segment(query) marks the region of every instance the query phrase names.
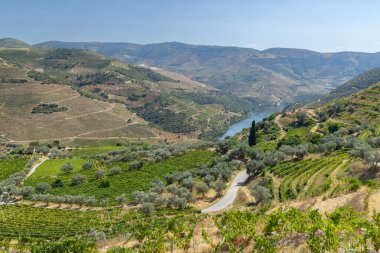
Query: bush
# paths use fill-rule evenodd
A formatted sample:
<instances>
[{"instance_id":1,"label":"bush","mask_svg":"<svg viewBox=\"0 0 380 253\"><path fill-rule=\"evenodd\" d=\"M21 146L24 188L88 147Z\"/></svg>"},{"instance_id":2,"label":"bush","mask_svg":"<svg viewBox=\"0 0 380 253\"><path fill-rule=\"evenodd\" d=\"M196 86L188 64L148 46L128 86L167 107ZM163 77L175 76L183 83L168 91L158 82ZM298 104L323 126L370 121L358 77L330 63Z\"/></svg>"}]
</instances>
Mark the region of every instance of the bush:
<instances>
[{"instance_id":1,"label":"bush","mask_svg":"<svg viewBox=\"0 0 380 253\"><path fill-rule=\"evenodd\" d=\"M102 180L100 183L99 188L105 188L110 187L110 182L106 180Z\"/></svg>"},{"instance_id":2,"label":"bush","mask_svg":"<svg viewBox=\"0 0 380 253\"><path fill-rule=\"evenodd\" d=\"M64 184L62 180L61 179L57 179L53 181L52 186L53 188L64 187Z\"/></svg>"}]
</instances>

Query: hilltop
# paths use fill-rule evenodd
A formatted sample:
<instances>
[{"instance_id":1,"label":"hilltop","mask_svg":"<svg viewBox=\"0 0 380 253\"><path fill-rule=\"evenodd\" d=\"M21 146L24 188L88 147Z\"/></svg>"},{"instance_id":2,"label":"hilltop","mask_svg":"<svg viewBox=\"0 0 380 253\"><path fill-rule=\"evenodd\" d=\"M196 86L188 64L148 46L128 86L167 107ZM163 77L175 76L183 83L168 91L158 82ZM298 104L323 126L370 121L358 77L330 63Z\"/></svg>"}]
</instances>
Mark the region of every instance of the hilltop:
<instances>
[{"instance_id":1,"label":"hilltop","mask_svg":"<svg viewBox=\"0 0 380 253\"><path fill-rule=\"evenodd\" d=\"M254 104L285 102L308 102L325 94L362 72L380 66L380 53L341 52L337 53L321 53L308 50L285 48L274 48L261 51L248 48L194 45L175 42L143 45L127 43L75 42L66 42L51 41L35 45L41 47L64 48L79 48L93 51L131 63L161 68L167 70L180 73L196 81L208 84L221 90L231 92L240 97L248 97Z\"/></svg>"},{"instance_id":2,"label":"hilltop","mask_svg":"<svg viewBox=\"0 0 380 253\"><path fill-rule=\"evenodd\" d=\"M18 48L4 48L0 49L0 87L2 91L0 102L1 132L2 140L17 142L60 139L66 141L72 141L78 139L95 140L140 139L168 139L178 141L203 137L212 138L219 135L232 122L243 115L251 107L250 103L201 83L192 81L180 76L158 70L132 65L88 51L77 49L57 49L26 47Z\"/></svg>"},{"instance_id":3,"label":"hilltop","mask_svg":"<svg viewBox=\"0 0 380 253\"><path fill-rule=\"evenodd\" d=\"M28 48L32 46L22 41L12 38L1 38L0 41L0 48Z\"/></svg>"}]
</instances>

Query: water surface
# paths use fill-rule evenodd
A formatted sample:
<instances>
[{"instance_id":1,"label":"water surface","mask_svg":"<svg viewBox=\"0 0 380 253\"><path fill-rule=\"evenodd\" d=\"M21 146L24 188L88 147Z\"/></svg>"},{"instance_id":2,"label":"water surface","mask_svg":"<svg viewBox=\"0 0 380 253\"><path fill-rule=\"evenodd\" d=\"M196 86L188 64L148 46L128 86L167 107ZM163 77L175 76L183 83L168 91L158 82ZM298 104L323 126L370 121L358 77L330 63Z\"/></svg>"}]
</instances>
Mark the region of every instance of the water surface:
<instances>
[{"instance_id":1,"label":"water surface","mask_svg":"<svg viewBox=\"0 0 380 253\"><path fill-rule=\"evenodd\" d=\"M258 108L250 112L246 118L245 119L230 126L228 129L220 139L222 140L229 136L233 136L238 133L242 131L245 128L250 128L253 120L257 121L256 122L256 123L269 116L274 113L282 111L283 107L285 106L272 106L270 107L266 107Z\"/></svg>"}]
</instances>

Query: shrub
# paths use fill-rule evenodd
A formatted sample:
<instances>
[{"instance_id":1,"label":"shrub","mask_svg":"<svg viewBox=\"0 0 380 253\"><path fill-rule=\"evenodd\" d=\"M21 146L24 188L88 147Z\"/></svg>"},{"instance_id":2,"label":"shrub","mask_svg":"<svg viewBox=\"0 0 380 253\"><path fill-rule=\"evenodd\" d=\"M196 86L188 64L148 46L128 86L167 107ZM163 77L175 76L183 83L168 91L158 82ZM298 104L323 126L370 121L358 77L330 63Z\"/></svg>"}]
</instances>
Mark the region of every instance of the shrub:
<instances>
[{"instance_id":1,"label":"shrub","mask_svg":"<svg viewBox=\"0 0 380 253\"><path fill-rule=\"evenodd\" d=\"M64 187L64 184L62 180L61 179L57 179L53 181L52 186L53 188Z\"/></svg>"},{"instance_id":2,"label":"shrub","mask_svg":"<svg viewBox=\"0 0 380 253\"><path fill-rule=\"evenodd\" d=\"M99 188L105 188L110 187L110 182L106 180L102 180L100 183Z\"/></svg>"}]
</instances>

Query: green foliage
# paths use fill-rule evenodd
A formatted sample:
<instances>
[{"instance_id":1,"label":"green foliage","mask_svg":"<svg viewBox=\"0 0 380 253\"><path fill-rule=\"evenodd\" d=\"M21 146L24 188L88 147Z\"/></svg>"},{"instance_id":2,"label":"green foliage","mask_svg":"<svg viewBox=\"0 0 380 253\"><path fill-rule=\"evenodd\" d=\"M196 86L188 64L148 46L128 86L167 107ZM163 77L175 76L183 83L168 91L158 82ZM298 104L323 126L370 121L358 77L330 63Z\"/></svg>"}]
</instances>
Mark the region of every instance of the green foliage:
<instances>
[{"instance_id":1,"label":"green foliage","mask_svg":"<svg viewBox=\"0 0 380 253\"><path fill-rule=\"evenodd\" d=\"M0 158L0 182L6 179L13 174L19 172L21 172L24 168L28 160L28 157L3 157L5 158Z\"/></svg>"},{"instance_id":2,"label":"green foliage","mask_svg":"<svg viewBox=\"0 0 380 253\"><path fill-rule=\"evenodd\" d=\"M250 147L256 145L256 130L255 121L252 121L252 125L250 129L250 133L248 139L248 143Z\"/></svg>"},{"instance_id":3,"label":"green foliage","mask_svg":"<svg viewBox=\"0 0 380 253\"><path fill-rule=\"evenodd\" d=\"M35 186L40 182L45 182L52 183L58 179L62 180L64 187L53 188L47 192L53 195L79 195L83 194L87 196L95 196L97 199L108 198L115 203L115 198L121 194L125 194L129 198L134 191L147 191L152 181L157 178L164 179L165 175L175 172L180 172L189 170L194 168L201 163L209 164L215 153L203 150L197 150L195 151L190 151L180 156L167 159L157 163L153 163L143 162L141 168L134 170L128 170L129 163L119 162L103 166L96 160L91 160L96 169L100 169L105 171L103 178L109 182L110 186L105 188L99 188L100 183L99 180L95 180L94 170L82 170L82 164L89 161L77 158L69 159L51 159L42 164L33 175L26 180L26 185ZM71 178L75 175L82 175L86 176L87 180L79 185L71 186ZM75 169L69 173L60 172L60 167L70 162ZM120 174L112 175L111 170L114 166L119 166L122 170Z\"/></svg>"},{"instance_id":4,"label":"green foliage","mask_svg":"<svg viewBox=\"0 0 380 253\"><path fill-rule=\"evenodd\" d=\"M59 106L58 104L52 103L42 103L32 109L32 113L34 114L38 113L49 114L56 112L60 112L68 110L66 107Z\"/></svg>"}]
</instances>

